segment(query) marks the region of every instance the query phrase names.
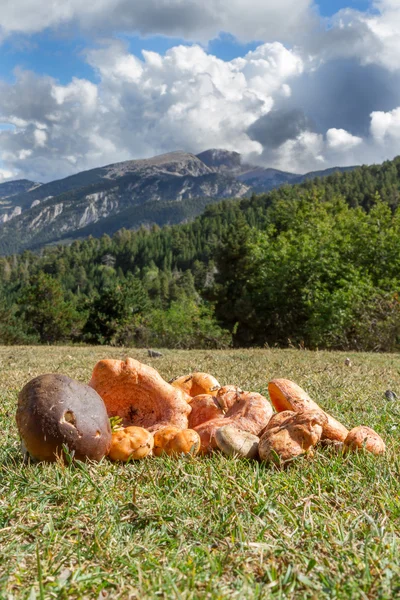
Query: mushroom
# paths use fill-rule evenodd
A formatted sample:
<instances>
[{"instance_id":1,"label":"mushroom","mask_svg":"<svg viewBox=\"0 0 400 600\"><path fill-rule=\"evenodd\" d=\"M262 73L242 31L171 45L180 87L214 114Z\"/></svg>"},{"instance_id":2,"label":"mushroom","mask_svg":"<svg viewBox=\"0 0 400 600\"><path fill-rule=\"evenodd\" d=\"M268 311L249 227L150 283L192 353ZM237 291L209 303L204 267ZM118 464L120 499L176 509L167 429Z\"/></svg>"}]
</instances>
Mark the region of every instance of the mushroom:
<instances>
[{"instance_id":1,"label":"mushroom","mask_svg":"<svg viewBox=\"0 0 400 600\"><path fill-rule=\"evenodd\" d=\"M285 379L275 379L268 383L268 388L272 404L278 412L289 410L296 412L301 412L307 410L317 410L324 413L328 418L324 428L321 440L329 440L343 442L347 436L348 430L342 424L320 408L318 404L311 399L305 390L292 381Z\"/></svg>"},{"instance_id":2,"label":"mushroom","mask_svg":"<svg viewBox=\"0 0 400 600\"><path fill-rule=\"evenodd\" d=\"M237 429L258 435L268 423L272 416L273 412L271 405L265 397L258 393L233 391L235 399L232 405L231 401L233 396L229 399L230 407L223 417L214 418L195 427L201 438L201 453L205 453L210 452L217 447L216 437L216 433L219 428L228 425L234 425Z\"/></svg>"},{"instance_id":3,"label":"mushroom","mask_svg":"<svg viewBox=\"0 0 400 600\"><path fill-rule=\"evenodd\" d=\"M111 443L111 429L104 402L95 390L64 375L56 374L45 374L35 378L26 384L19 394L16 416L17 426L25 448L34 459L53 462L63 453L63 445L77 460L84 460L88 459L98 461L107 454Z\"/></svg>"},{"instance_id":4,"label":"mushroom","mask_svg":"<svg viewBox=\"0 0 400 600\"><path fill-rule=\"evenodd\" d=\"M259 438L251 433L238 429L233 425L226 425L216 430L215 437L218 448L224 453L230 456L236 455L241 457L255 459L258 455Z\"/></svg>"},{"instance_id":5,"label":"mushroom","mask_svg":"<svg viewBox=\"0 0 400 600\"><path fill-rule=\"evenodd\" d=\"M174 426L167 426L154 432L154 443L153 454L156 456L160 456L164 453L170 456L185 454L190 454L194 455L198 454L200 447L200 439L198 434L194 430L190 429L182 430Z\"/></svg>"},{"instance_id":6,"label":"mushroom","mask_svg":"<svg viewBox=\"0 0 400 600\"><path fill-rule=\"evenodd\" d=\"M259 446L259 455L262 461L272 461L277 464L283 464L300 455L304 454L317 444L321 437L323 428L327 421L326 415L321 410L309 410L302 412L298 412L285 411L285 417L281 416L271 420L260 439Z\"/></svg>"},{"instance_id":7,"label":"mushroom","mask_svg":"<svg viewBox=\"0 0 400 600\"><path fill-rule=\"evenodd\" d=\"M364 449L376 455L380 455L385 453L386 447L384 442L380 436L372 429L366 426L359 426L350 430L344 442L345 449L355 450Z\"/></svg>"},{"instance_id":8,"label":"mushroom","mask_svg":"<svg viewBox=\"0 0 400 600\"><path fill-rule=\"evenodd\" d=\"M207 394L202 394L193 398L190 404L191 408L191 412L188 418L188 426L192 429L205 422L217 418L224 418L224 413L218 401L217 397Z\"/></svg>"},{"instance_id":9,"label":"mushroom","mask_svg":"<svg viewBox=\"0 0 400 600\"><path fill-rule=\"evenodd\" d=\"M108 359L100 361L95 365L89 385L98 392L104 401L109 417L117 416L121 417L124 426L135 425L154 431L170 423L185 430L188 425L188 416L191 411L188 401L189 397L181 390L167 383L155 369L128 357L125 361Z\"/></svg>"},{"instance_id":10,"label":"mushroom","mask_svg":"<svg viewBox=\"0 0 400 600\"><path fill-rule=\"evenodd\" d=\"M218 381L211 375L207 373L195 372L190 374L178 377L170 381L171 385L182 390L190 396L193 397L203 394L210 394L216 391L221 387Z\"/></svg>"},{"instance_id":11,"label":"mushroom","mask_svg":"<svg viewBox=\"0 0 400 600\"><path fill-rule=\"evenodd\" d=\"M123 428L113 432L112 437L111 446L108 455L111 460L116 461L121 461L126 462L131 459L137 460L144 458L150 454L153 448L154 442L153 436L150 432L143 428L134 426Z\"/></svg>"}]
</instances>

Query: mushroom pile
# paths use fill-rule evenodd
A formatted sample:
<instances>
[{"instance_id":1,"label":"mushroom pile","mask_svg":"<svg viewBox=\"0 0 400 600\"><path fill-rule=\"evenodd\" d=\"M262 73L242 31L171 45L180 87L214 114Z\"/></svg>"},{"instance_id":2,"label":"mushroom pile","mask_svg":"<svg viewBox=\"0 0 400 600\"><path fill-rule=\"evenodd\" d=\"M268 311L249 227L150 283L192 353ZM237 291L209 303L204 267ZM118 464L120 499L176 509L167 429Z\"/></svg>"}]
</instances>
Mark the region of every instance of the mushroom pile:
<instances>
[{"instance_id":1,"label":"mushroom pile","mask_svg":"<svg viewBox=\"0 0 400 600\"><path fill-rule=\"evenodd\" d=\"M246 391L232 385L221 386L213 376L206 373L194 373L176 378L169 382L165 381L155 369L131 358L124 361L110 359L102 360L95 365L89 385L85 385L59 374L42 375L29 382L20 392L16 417L19 431L25 449L32 458L41 461L55 461L67 452L77 459L98 461L107 455L110 460L126 462L152 456L207 455L217 450L229 455L271 462L282 466L301 455L310 455L317 444L330 445L343 450L364 449L376 455L385 453L385 444L376 432L365 426L358 426L350 431L325 411L298 385L288 379L273 379L268 386L270 401L259 393Z\"/></svg>"}]
</instances>

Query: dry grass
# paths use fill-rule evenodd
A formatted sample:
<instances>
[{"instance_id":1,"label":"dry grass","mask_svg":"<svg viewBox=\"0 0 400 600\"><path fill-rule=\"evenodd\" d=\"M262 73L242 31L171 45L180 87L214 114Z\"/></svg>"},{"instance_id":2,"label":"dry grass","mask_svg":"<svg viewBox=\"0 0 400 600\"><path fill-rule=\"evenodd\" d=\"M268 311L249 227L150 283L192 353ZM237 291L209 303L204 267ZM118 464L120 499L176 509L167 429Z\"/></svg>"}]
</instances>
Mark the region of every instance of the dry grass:
<instances>
[{"instance_id":1,"label":"dry grass","mask_svg":"<svg viewBox=\"0 0 400 600\"><path fill-rule=\"evenodd\" d=\"M0 348L1 377L0 382L0 598L154 598L211 599L312 598L400 598L400 463L399 459L400 403L387 401L383 393L389 388L400 393L400 355L350 354L354 366L345 367L343 353L268 350L206 351L165 351L162 359L149 359L143 350L71 347ZM348 427L364 423L376 429L387 441L388 451L383 459L362 454L342 456L321 448L312 460L299 460L284 472L267 465L225 458L220 455L197 459L150 459L122 466L107 462L67 467L56 465L22 465L14 416L18 391L29 379L44 372L60 372L86 382L97 359L107 357L123 358L129 355L157 367L165 378L196 370L210 371L223 383L240 384L243 388L266 393L268 379L279 376L294 379Z\"/></svg>"}]
</instances>

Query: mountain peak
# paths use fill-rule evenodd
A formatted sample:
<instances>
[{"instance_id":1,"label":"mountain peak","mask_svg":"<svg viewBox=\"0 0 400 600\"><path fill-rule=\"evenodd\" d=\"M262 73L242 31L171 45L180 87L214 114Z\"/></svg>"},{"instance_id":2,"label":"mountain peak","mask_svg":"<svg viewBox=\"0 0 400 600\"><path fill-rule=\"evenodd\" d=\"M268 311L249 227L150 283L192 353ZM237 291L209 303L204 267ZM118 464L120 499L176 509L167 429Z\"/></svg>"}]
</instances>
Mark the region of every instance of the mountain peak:
<instances>
[{"instance_id":1,"label":"mountain peak","mask_svg":"<svg viewBox=\"0 0 400 600\"><path fill-rule=\"evenodd\" d=\"M240 169L242 161L242 158L240 153L223 149L209 149L198 154L197 157L199 159L209 167L218 170L227 170L232 171Z\"/></svg>"}]
</instances>

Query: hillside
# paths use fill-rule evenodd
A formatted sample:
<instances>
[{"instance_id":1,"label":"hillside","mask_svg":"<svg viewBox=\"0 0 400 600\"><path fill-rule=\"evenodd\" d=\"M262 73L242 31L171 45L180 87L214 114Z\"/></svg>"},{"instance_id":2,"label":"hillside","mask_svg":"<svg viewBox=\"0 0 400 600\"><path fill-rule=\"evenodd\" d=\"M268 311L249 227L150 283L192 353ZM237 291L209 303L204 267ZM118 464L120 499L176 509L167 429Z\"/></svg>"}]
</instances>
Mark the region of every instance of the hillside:
<instances>
[{"instance_id":1,"label":"hillside","mask_svg":"<svg viewBox=\"0 0 400 600\"><path fill-rule=\"evenodd\" d=\"M206 204L225 198L250 196L253 192L264 192L288 183L299 182L313 174L301 176L272 169L253 166L242 162L241 154L216 149L203 152L197 156L187 153L175 152L147 159L128 161L78 173L67 178L35 186L14 186L15 190L21 190L5 200L0 219L0 254L8 254L28 249L36 249L45 245L102 233L112 234L122 227L135 229L142 225L158 225L173 224L193 219L202 212Z\"/></svg>"},{"instance_id":2,"label":"hillside","mask_svg":"<svg viewBox=\"0 0 400 600\"><path fill-rule=\"evenodd\" d=\"M4 343L74 341L144 346L159 345L182 348L268 345L367 350L394 351L400 349L400 302L398 296L400 276L400 157L380 165L363 167L236 200L229 199L208 205L209 198L186 200L205 209L200 216L191 221L193 207L182 202L151 202L127 208L105 220L92 221L78 231L87 239L72 241L76 231L67 233L62 245L0 259L0 293L3 299L0 314L0 338ZM160 228L151 224L151 219L164 220L167 214L170 220L188 222ZM147 225L137 230L121 229L121 224L129 224L138 215ZM107 231L116 231L112 238Z\"/></svg>"}]
</instances>

